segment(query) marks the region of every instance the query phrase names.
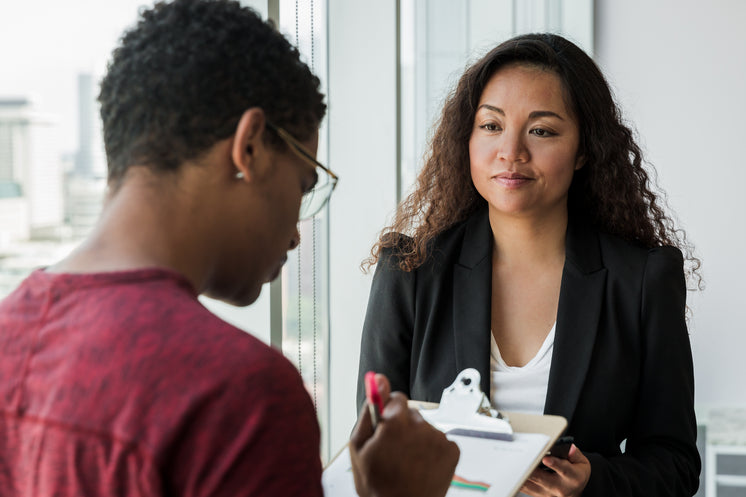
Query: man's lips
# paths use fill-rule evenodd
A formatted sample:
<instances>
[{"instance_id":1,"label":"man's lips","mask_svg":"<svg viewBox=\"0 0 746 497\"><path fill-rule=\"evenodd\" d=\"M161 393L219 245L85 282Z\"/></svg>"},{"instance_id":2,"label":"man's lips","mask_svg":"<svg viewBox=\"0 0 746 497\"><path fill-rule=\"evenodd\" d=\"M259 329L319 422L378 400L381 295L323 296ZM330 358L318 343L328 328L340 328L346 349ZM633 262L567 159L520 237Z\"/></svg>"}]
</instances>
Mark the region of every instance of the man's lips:
<instances>
[{"instance_id":1,"label":"man's lips","mask_svg":"<svg viewBox=\"0 0 746 497\"><path fill-rule=\"evenodd\" d=\"M279 275L282 269L287 260L287 255L285 255L282 260L278 265L271 275L268 281L272 281L276 279Z\"/></svg>"}]
</instances>

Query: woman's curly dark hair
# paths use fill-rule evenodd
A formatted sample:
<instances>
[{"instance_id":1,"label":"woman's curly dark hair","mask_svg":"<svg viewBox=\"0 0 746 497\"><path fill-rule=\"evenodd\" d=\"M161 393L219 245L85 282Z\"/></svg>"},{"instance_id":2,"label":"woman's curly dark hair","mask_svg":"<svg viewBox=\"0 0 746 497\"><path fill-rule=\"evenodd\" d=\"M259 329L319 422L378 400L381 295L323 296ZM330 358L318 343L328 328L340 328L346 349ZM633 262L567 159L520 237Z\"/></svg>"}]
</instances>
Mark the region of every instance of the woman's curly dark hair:
<instances>
[{"instance_id":1,"label":"woman's curly dark hair","mask_svg":"<svg viewBox=\"0 0 746 497\"><path fill-rule=\"evenodd\" d=\"M666 212L663 200L643 164L642 153L630 129L624 124L607 82L593 60L578 47L561 36L550 34L529 34L515 37L499 45L467 69L446 101L422 169L418 176L415 190L399 205L392 224L384 229L364 265L368 267L377 262L383 248L395 248L401 271L411 271L423 264L428 255L428 246L436 236L487 204L472 183L468 146L479 101L486 85L495 72L509 64L525 64L553 71L560 77L569 103L578 121L580 134L579 154L585 157L584 167L575 173L569 192L568 208L570 215L587 215L598 230L635 242L649 248L666 245L680 247L687 261L687 276L701 286L698 270L701 262L695 257L683 231L677 228Z\"/></svg>"},{"instance_id":2,"label":"woman's curly dark hair","mask_svg":"<svg viewBox=\"0 0 746 497\"><path fill-rule=\"evenodd\" d=\"M261 107L269 120L302 140L310 138L326 112L319 80L300 59L298 51L271 25L265 22L252 10L232 0L175 0L171 2L158 2L150 9L141 12L139 22L123 35L109 62L99 96L110 182L118 183L132 164L145 165L159 171L176 170L183 161L197 158L216 142L232 135L243 112L250 107ZM282 147L280 139L268 133L273 145Z\"/></svg>"}]
</instances>

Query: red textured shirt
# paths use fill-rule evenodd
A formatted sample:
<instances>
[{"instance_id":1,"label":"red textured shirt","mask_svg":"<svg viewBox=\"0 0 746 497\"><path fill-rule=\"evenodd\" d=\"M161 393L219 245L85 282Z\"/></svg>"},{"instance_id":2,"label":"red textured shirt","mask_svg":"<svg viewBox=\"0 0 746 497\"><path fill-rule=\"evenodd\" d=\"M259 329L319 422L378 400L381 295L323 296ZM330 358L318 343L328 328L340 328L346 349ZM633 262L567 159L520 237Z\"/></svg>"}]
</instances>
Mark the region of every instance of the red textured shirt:
<instances>
[{"instance_id":1,"label":"red textured shirt","mask_svg":"<svg viewBox=\"0 0 746 497\"><path fill-rule=\"evenodd\" d=\"M132 271L78 275L35 272L0 304L0 493L1 497L209 496L321 496L321 464L319 454L319 430L312 403L295 368L279 353L253 337L217 318L199 303L190 284L179 275L159 268Z\"/></svg>"}]
</instances>

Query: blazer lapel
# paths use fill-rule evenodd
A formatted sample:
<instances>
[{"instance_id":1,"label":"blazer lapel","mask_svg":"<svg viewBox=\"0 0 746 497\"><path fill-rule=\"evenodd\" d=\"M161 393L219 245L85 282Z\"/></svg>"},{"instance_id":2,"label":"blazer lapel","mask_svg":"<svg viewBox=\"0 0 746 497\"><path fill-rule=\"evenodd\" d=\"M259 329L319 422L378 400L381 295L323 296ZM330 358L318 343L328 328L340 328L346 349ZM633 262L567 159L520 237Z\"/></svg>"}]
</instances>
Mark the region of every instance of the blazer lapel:
<instances>
[{"instance_id":1,"label":"blazer lapel","mask_svg":"<svg viewBox=\"0 0 746 497\"><path fill-rule=\"evenodd\" d=\"M550 368L549 381L545 407L545 414L555 414L564 416L570 423L582 389L590 363L596 337L603 299L607 271L603 266L600 251L598 237L584 221L575 221L571 219L568 225L566 244L566 259L562 277L552 361Z\"/></svg>"},{"instance_id":2,"label":"blazer lapel","mask_svg":"<svg viewBox=\"0 0 746 497\"><path fill-rule=\"evenodd\" d=\"M481 375L480 388L489 397L490 387L490 334L491 284L491 259L492 237L486 208L471 217L467 222L458 262L454 265L453 280L453 327L455 350L455 363L457 372L470 367L478 370Z\"/></svg>"}]
</instances>

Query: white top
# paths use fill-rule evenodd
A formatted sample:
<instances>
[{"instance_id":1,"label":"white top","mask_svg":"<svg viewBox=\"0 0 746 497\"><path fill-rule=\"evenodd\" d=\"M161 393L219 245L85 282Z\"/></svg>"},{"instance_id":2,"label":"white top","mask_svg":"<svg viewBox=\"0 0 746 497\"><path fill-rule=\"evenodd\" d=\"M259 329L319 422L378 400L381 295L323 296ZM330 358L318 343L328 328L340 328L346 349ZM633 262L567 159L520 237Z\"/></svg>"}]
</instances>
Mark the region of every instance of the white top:
<instances>
[{"instance_id":1,"label":"white top","mask_svg":"<svg viewBox=\"0 0 746 497\"><path fill-rule=\"evenodd\" d=\"M511 411L535 414L543 414L547 391L549 374L552 357L556 324L555 322L535 357L522 367L516 367L508 366L502 358L493 335L491 333L491 385L490 398L493 407L501 411Z\"/></svg>"}]
</instances>

